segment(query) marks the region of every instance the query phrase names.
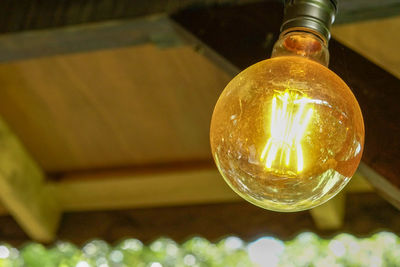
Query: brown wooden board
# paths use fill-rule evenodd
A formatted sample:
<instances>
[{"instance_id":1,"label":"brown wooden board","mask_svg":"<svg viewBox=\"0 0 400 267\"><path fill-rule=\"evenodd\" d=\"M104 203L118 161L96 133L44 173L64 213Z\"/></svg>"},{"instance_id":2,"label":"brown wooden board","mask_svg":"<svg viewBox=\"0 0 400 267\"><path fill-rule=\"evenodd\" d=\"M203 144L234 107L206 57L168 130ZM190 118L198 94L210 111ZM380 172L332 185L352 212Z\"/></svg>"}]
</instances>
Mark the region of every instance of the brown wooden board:
<instances>
[{"instance_id":1,"label":"brown wooden board","mask_svg":"<svg viewBox=\"0 0 400 267\"><path fill-rule=\"evenodd\" d=\"M283 0L171 0L88 0L61 0L57 1L49 0L4 0L0 2L0 33L52 28L78 24L125 18L133 18L161 13L168 13L175 12L186 9L203 9L212 6L239 6L247 3L258 2L283 2ZM339 3L339 12L337 18L337 22L350 22L397 15L400 11L400 3L396 0L341 0Z\"/></svg>"},{"instance_id":2,"label":"brown wooden board","mask_svg":"<svg viewBox=\"0 0 400 267\"><path fill-rule=\"evenodd\" d=\"M0 117L0 201L14 217L25 231L32 239L44 242L53 240L55 235L61 214L60 207L53 191L46 187L45 177L43 171L38 167L36 163L26 151L24 147Z\"/></svg>"},{"instance_id":3,"label":"brown wooden board","mask_svg":"<svg viewBox=\"0 0 400 267\"><path fill-rule=\"evenodd\" d=\"M46 0L21 0L17 1L11 0L4 0L0 2L0 33L8 32L25 31L39 29L44 29L108 20L113 20L125 18L134 18L156 14L173 12L187 8L201 8L214 5L238 4L255 1L255 0L189 0L182 1L180 0L77 0L62 0L58 1ZM272 1L280 1L278 0L269 0Z\"/></svg>"},{"instance_id":4,"label":"brown wooden board","mask_svg":"<svg viewBox=\"0 0 400 267\"><path fill-rule=\"evenodd\" d=\"M146 44L109 50L100 50L88 53L81 53L39 58L30 60L18 61L0 65L0 113L41 166L48 172L58 172L75 170L151 164L210 159L210 153L208 137L211 114L219 93L231 77L212 62L198 53L189 45L165 48L160 48L150 43Z\"/></svg>"},{"instance_id":5,"label":"brown wooden board","mask_svg":"<svg viewBox=\"0 0 400 267\"><path fill-rule=\"evenodd\" d=\"M155 15L139 19L111 21L65 27L61 28L24 32L12 33L0 35L0 62L5 63L12 61L18 61L52 56L64 54L77 53L139 45L152 44L159 48L175 47L183 44L182 40L174 28L174 25L169 18L164 15Z\"/></svg>"},{"instance_id":6,"label":"brown wooden board","mask_svg":"<svg viewBox=\"0 0 400 267\"><path fill-rule=\"evenodd\" d=\"M399 31L400 27L400 11L398 16L383 19L366 21L354 23L335 25L332 29L332 34L336 40L378 65L398 78L400 78L400 55L399 51L400 37Z\"/></svg>"}]
</instances>

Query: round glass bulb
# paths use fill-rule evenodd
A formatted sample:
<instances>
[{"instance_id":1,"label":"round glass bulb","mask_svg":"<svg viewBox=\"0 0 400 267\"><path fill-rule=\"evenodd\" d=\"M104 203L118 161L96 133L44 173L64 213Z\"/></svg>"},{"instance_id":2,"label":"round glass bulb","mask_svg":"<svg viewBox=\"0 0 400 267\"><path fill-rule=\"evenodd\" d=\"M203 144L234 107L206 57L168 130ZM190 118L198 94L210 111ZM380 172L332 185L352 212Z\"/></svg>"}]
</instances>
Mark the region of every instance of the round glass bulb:
<instances>
[{"instance_id":1,"label":"round glass bulb","mask_svg":"<svg viewBox=\"0 0 400 267\"><path fill-rule=\"evenodd\" d=\"M364 140L364 126L361 111L355 97L347 85L334 73L326 67L305 57L295 56L281 56L259 62L242 71L226 86L217 103L212 117L210 137L213 157L220 172L232 189L246 200L265 209L277 211L296 211L308 209L323 203L339 192L348 182L356 170L361 158Z\"/></svg>"}]
</instances>

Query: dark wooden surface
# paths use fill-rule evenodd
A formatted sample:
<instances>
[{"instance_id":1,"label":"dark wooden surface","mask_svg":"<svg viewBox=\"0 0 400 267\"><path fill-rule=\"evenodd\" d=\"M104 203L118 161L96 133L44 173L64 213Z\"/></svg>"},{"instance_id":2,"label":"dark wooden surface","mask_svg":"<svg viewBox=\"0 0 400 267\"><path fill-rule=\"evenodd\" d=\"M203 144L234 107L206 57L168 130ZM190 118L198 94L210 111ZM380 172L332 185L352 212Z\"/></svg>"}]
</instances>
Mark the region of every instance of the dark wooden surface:
<instances>
[{"instance_id":1,"label":"dark wooden surface","mask_svg":"<svg viewBox=\"0 0 400 267\"><path fill-rule=\"evenodd\" d=\"M150 44L153 44L159 48L168 48L185 45L171 23L167 16L154 16L139 19L97 23L96 25L88 24L65 28L61 28L54 30L47 30L39 31L34 34L31 32L23 32L15 34L0 35L0 62L4 63L66 54L87 52L99 50L112 49Z\"/></svg>"},{"instance_id":2,"label":"dark wooden surface","mask_svg":"<svg viewBox=\"0 0 400 267\"><path fill-rule=\"evenodd\" d=\"M370 0L338 0L338 6L339 10L336 21L338 23L346 23L350 22L366 20L371 19L377 19L390 16L394 16L399 15L400 11L400 2L397 0L386 0L382 1Z\"/></svg>"},{"instance_id":3,"label":"dark wooden surface","mask_svg":"<svg viewBox=\"0 0 400 267\"><path fill-rule=\"evenodd\" d=\"M306 231L312 231L324 237L331 237L338 233L345 232L361 237L370 235L381 230L385 230L400 234L400 217L397 210L377 195L373 193L347 194L347 204L344 226L336 231L321 231L316 228L309 213L305 211L296 213L284 213L270 212L259 208L245 202L221 204L158 208L152 208L117 211L104 211L73 213L65 213L58 234L58 240L67 240L79 245L95 238L100 238L112 243L128 237L134 237L148 243L161 236L167 236L179 242L183 242L194 235L200 235L214 242L228 235L236 235L248 241L253 240L262 235L272 235L285 240L291 239L301 232ZM10 216L0 217L0 240L19 247L30 240L27 237Z\"/></svg>"},{"instance_id":4,"label":"dark wooden surface","mask_svg":"<svg viewBox=\"0 0 400 267\"><path fill-rule=\"evenodd\" d=\"M57 1L49 0L4 0L0 2L0 33L45 29L79 24L121 19L126 18L134 18L156 14L165 13L170 13L185 9L194 9L203 8L208 6L221 5L240 4L255 1L253 0L187 0L183 1L179 0L78 0L61 0ZM268 0L271 1L280 1L278 0Z\"/></svg>"},{"instance_id":5,"label":"dark wooden surface","mask_svg":"<svg viewBox=\"0 0 400 267\"><path fill-rule=\"evenodd\" d=\"M186 9L201 9L212 6L236 6L248 3L261 2L283 2L283 0L187 0L183 1L179 0L137 0L133 1L129 0L61 0L57 1L49 0L4 0L0 2L0 33L44 29L93 22L126 18L132 18L162 13L171 13ZM400 2L396 0L339 0L339 11L336 21L342 23L398 15L400 11Z\"/></svg>"},{"instance_id":6,"label":"dark wooden surface","mask_svg":"<svg viewBox=\"0 0 400 267\"><path fill-rule=\"evenodd\" d=\"M381 176L385 178L393 188L400 189L400 115L400 107L399 103L400 95L400 80L358 54L334 40L330 40L329 47L331 56L330 68L340 76L351 88L358 100L365 120L366 134L365 148L362 161ZM239 68L243 69L259 61L270 57L271 48L279 34L279 27L281 23L283 6L279 3L258 3L239 7L224 7L186 11L175 14L173 18L189 31ZM380 188L380 183L374 183L380 191L389 198L397 200L391 202L395 204L400 203L400 194L388 190L384 187Z\"/></svg>"},{"instance_id":7,"label":"dark wooden surface","mask_svg":"<svg viewBox=\"0 0 400 267\"><path fill-rule=\"evenodd\" d=\"M283 5L278 2L269 2L267 3L258 3L240 6L222 7L217 7L199 10L188 10L177 13L171 16L179 24L236 66L241 69L243 69L259 61L270 57L273 45L279 36L279 31L283 16Z\"/></svg>"},{"instance_id":8,"label":"dark wooden surface","mask_svg":"<svg viewBox=\"0 0 400 267\"><path fill-rule=\"evenodd\" d=\"M65 214L59 233L59 237L66 240L70 239L76 243L80 244L96 236L105 239L110 242L115 242L125 237L134 236L147 243L161 236L168 236L179 242L182 242L194 235L200 235L212 241L216 241L227 235L237 235L245 240L250 241L262 235L272 235L285 240L291 239L299 233L305 231L312 231L324 237L330 237L341 232L347 232L359 236L366 236L384 229L400 234L400 217L397 210L374 193L365 193L361 194L350 194L347 199L348 203L343 227L335 231L321 231L316 228L310 213L306 211L295 213L282 213L267 211L246 202L175 207L167 208L139 209L127 211L111 212L71 213ZM105 222L98 226L94 227L97 222Z\"/></svg>"}]
</instances>

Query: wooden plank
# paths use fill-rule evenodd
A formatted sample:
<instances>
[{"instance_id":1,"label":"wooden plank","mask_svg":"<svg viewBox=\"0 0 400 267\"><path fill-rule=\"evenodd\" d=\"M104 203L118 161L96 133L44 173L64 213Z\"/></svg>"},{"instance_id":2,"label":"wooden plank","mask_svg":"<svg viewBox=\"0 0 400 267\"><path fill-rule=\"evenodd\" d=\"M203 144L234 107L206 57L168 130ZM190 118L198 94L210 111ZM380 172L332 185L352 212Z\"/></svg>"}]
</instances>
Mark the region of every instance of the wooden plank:
<instances>
[{"instance_id":1,"label":"wooden plank","mask_svg":"<svg viewBox=\"0 0 400 267\"><path fill-rule=\"evenodd\" d=\"M311 215L317 227L322 230L332 230L339 229L343 226L345 211L345 199L346 197L344 192L341 192L333 198L327 202L310 210Z\"/></svg>"},{"instance_id":2,"label":"wooden plank","mask_svg":"<svg viewBox=\"0 0 400 267\"><path fill-rule=\"evenodd\" d=\"M212 6L232 4L243 4L256 1L254 0L187 0L183 1L177 0L138 0L134 1L128 0L102 0L92 1L88 0L76 1L26 0L19 0L17 4L14 0L4 0L0 2L0 16L2 20L0 24L0 33L60 27L79 24L126 18L134 18L163 13L171 13L188 8L203 8L208 6Z\"/></svg>"},{"instance_id":3,"label":"wooden plank","mask_svg":"<svg viewBox=\"0 0 400 267\"><path fill-rule=\"evenodd\" d=\"M351 50L346 48L337 42L331 42L330 49L332 53L331 67L338 75L342 77L353 91L360 105L363 114L365 125L365 136L366 136L362 161L361 166L364 164L376 172L385 180L395 188L400 188L400 152L400 144L398 136L400 132L400 117L395 115L400 112L400 107L397 100L400 96L400 80L376 65ZM397 203L396 207L400 209L400 195L386 189L383 184L375 180L376 176L364 172L364 176L380 193L384 197L392 203Z\"/></svg>"},{"instance_id":4,"label":"wooden plank","mask_svg":"<svg viewBox=\"0 0 400 267\"><path fill-rule=\"evenodd\" d=\"M218 171L214 168L204 167L206 168L196 168L172 170L154 172L152 170L137 172L128 170L79 173L64 176L60 181L50 184L54 188L64 211L112 210L139 207L153 207L177 205L189 205L201 203L215 203L235 201L243 200L232 191L224 181ZM367 192L372 191L372 187L364 180L360 174L356 174L355 178L344 191L351 193ZM336 208L337 203L329 204L329 209Z\"/></svg>"},{"instance_id":5,"label":"wooden plank","mask_svg":"<svg viewBox=\"0 0 400 267\"><path fill-rule=\"evenodd\" d=\"M385 0L381 1L371 0L348 0L342 1L338 0L338 13L336 19L336 23L350 23L359 21L363 21L393 16L397 16L400 12L400 4L398 0Z\"/></svg>"},{"instance_id":6,"label":"wooden plank","mask_svg":"<svg viewBox=\"0 0 400 267\"><path fill-rule=\"evenodd\" d=\"M54 191L63 210L69 211L112 210L139 207L152 207L178 205L189 205L201 203L217 203L241 200L226 184L216 169L203 164L195 164L190 167L186 167L181 164L180 168L163 167L158 169L148 168L140 171L127 169L123 170L82 172L75 172L71 174L67 174L57 181L45 184ZM373 191L373 187L367 182L361 173L357 172L345 188L345 193L363 193ZM0 216L8 213L4 207L0 206Z\"/></svg>"},{"instance_id":7,"label":"wooden plank","mask_svg":"<svg viewBox=\"0 0 400 267\"><path fill-rule=\"evenodd\" d=\"M398 47L400 42L400 37L399 33L400 25L400 16L389 18L341 25L337 25L332 28L332 34L334 38L379 66L399 78L400 78L400 55Z\"/></svg>"},{"instance_id":8,"label":"wooden plank","mask_svg":"<svg viewBox=\"0 0 400 267\"><path fill-rule=\"evenodd\" d=\"M197 10L207 8L211 6L218 7L241 6L258 2L262 5L267 5L271 2L283 2L278 0L187 0L183 1L179 0L138 0L134 1L126 0L104 0L92 1L88 0L76 1L29 0L20 0L16 2L13 0L4 0L0 2L0 33L44 29L111 20L142 17L162 13L170 14L187 9ZM396 0L348 0L344 1L339 1L339 13L337 17L337 22L349 22L397 15L400 10L400 3Z\"/></svg>"},{"instance_id":9,"label":"wooden plank","mask_svg":"<svg viewBox=\"0 0 400 267\"><path fill-rule=\"evenodd\" d=\"M374 187L367 181L365 177L366 173L360 171L360 168L351 179L348 185L336 196L327 202L310 210L311 215L318 229L323 230L336 230L340 229L343 225L346 212L346 199L349 194L370 192L374 191Z\"/></svg>"},{"instance_id":10,"label":"wooden plank","mask_svg":"<svg viewBox=\"0 0 400 267\"><path fill-rule=\"evenodd\" d=\"M4 122L0 120L0 196L1 201L30 237L41 242L46 242L50 241L54 238L60 216L60 211L58 207L57 202L51 189L45 186L44 176L42 171L31 158L18 140L8 128Z\"/></svg>"},{"instance_id":11,"label":"wooden plank","mask_svg":"<svg viewBox=\"0 0 400 267\"><path fill-rule=\"evenodd\" d=\"M150 207L180 205L188 205L202 203L207 203L237 201L242 200L228 186L215 168L196 168L187 170L147 171L138 173L130 171L109 171L90 173L80 173L68 175L59 181L52 184L54 188L63 210L69 211L107 210L140 207Z\"/></svg>"},{"instance_id":12,"label":"wooden plank","mask_svg":"<svg viewBox=\"0 0 400 267\"><path fill-rule=\"evenodd\" d=\"M181 45L181 41L179 36L173 28L171 22L167 17L160 15L133 20L124 20L81 25L56 29L0 35L0 62L5 62L64 54L99 50L117 48L136 45L152 43L161 48Z\"/></svg>"},{"instance_id":13,"label":"wooden plank","mask_svg":"<svg viewBox=\"0 0 400 267\"><path fill-rule=\"evenodd\" d=\"M350 181L346 186L344 190L349 193L353 193L370 192L374 191L374 187L368 181L366 177L366 174L362 172L359 168L355 174L353 176ZM363 163L360 164L364 165Z\"/></svg>"},{"instance_id":14,"label":"wooden plank","mask_svg":"<svg viewBox=\"0 0 400 267\"><path fill-rule=\"evenodd\" d=\"M231 77L207 58L195 51L191 45L183 45L178 47L160 48L152 44L146 44L128 47L77 54L72 54L0 64L0 78L2 82L0 93L0 113L46 172L54 172L127 166L197 160L207 160L211 157L209 146L209 124L213 108L220 93Z\"/></svg>"},{"instance_id":15,"label":"wooden plank","mask_svg":"<svg viewBox=\"0 0 400 267\"><path fill-rule=\"evenodd\" d=\"M197 38L241 70L263 59L270 57L272 48L280 33L279 31L283 16L283 7L282 3L276 2L265 2L239 6L230 6L222 8L211 8L200 10L185 10L173 15L172 19Z\"/></svg>"},{"instance_id":16,"label":"wooden plank","mask_svg":"<svg viewBox=\"0 0 400 267\"><path fill-rule=\"evenodd\" d=\"M385 196L386 200L387 200L395 206L400 208L400 201L398 196L400 196L400 188L391 183L384 177L371 168L367 165L363 163L361 163L359 168L359 172L360 172L362 176L367 177L370 182L370 184L376 188L378 192Z\"/></svg>"},{"instance_id":17,"label":"wooden plank","mask_svg":"<svg viewBox=\"0 0 400 267\"><path fill-rule=\"evenodd\" d=\"M195 36L173 20L169 20L170 24L179 36L180 40L186 44L194 48L195 51L208 59L213 63L220 69L232 77L236 76L240 71L240 69L207 45L197 38Z\"/></svg>"}]
</instances>

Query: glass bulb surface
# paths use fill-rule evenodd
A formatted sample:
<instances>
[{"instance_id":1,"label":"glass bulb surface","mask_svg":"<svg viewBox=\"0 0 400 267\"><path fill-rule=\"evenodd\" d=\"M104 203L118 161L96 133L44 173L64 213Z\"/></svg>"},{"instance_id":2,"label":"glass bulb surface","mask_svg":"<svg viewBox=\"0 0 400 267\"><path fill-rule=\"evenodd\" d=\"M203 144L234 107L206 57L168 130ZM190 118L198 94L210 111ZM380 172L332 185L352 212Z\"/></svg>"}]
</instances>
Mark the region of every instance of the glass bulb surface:
<instances>
[{"instance_id":1,"label":"glass bulb surface","mask_svg":"<svg viewBox=\"0 0 400 267\"><path fill-rule=\"evenodd\" d=\"M364 140L364 126L361 111L355 97L345 83L334 73L323 65L303 57L293 56L282 56L262 61L251 66L240 73L226 86L215 107L211 123L210 139L213 157L220 172L232 189L246 200L265 209L277 211L297 211L311 208L323 203L338 193L348 182L356 170L361 158Z\"/></svg>"}]
</instances>

